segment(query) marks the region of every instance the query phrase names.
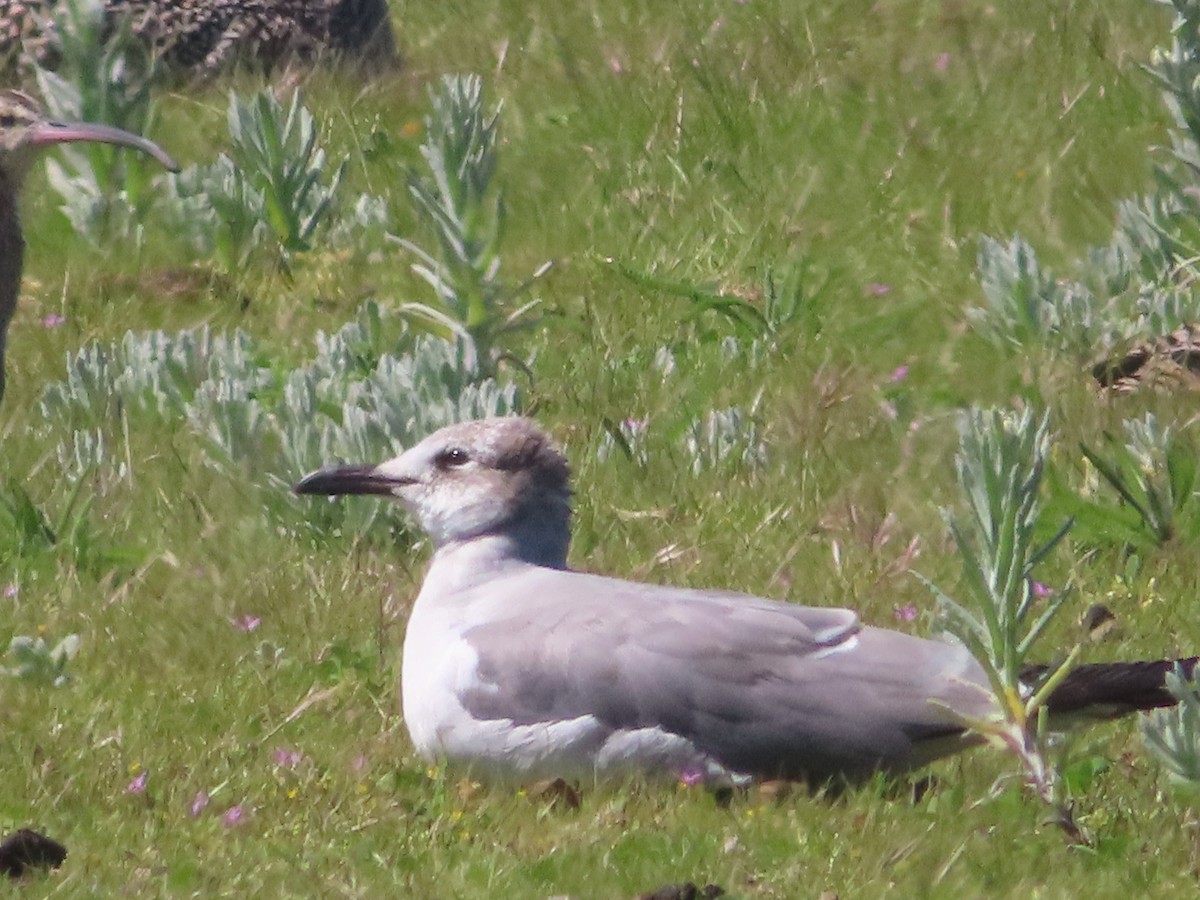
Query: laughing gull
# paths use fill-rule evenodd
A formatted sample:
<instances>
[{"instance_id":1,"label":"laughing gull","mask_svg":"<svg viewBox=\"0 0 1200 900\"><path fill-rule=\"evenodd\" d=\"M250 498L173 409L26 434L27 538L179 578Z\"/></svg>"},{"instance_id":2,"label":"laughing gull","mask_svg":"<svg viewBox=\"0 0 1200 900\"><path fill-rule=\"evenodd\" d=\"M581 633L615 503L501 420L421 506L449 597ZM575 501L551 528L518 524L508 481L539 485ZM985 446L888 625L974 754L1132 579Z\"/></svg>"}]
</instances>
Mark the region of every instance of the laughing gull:
<instances>
[{"instance_id":1,"label":"laughing gull","mask_svg":"<svg viewBox=\"0 0 1200 900\"><path fill-rule=\"evenodd\" d=\"M408 508L431 538L436 550L408 622L403 651L401 691L405 721L416 749L425 759L465 765L480 775L523 779L587 777L629 771L677 776L692 773L712 783L771 777L820 781L911 769L978 742L950 710L976 718L992 713L984 670L963 646L862 624L851 610L800 606L731 592L660 586L573 571L567 567L571 494L567 461L534 421L513 417L473 421L441 429L391 461L312 472L294 488L300 494L371 494L391 497ZM1101 664L1077 668L1050 699L1052 712L1112 714L1173 703L1162 682L1171 662Z\"/></svg>"}]
</instances>

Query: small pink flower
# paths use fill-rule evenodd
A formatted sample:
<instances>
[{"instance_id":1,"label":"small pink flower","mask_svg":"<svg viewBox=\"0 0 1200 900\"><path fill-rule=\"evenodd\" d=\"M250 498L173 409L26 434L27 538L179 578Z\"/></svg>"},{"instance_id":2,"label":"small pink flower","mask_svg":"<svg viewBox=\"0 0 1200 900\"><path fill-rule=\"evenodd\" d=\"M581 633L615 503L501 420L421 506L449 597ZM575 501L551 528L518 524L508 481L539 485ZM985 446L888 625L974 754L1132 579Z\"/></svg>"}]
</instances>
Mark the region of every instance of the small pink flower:
<instances>
[{"instance_id":1,"label":"small pink flower","mask_svg":"<svg viewBox=\"0 0 1200 900\"><path fill-rule=\"evenodd\" d=\"M351 770L355 772L360 772L366 768L368 760L365 754L360 754L355 757L350 766Z\"/></svg>"},{"instance_id":2,"label":"small pink flower","mask_svg":"<svg viewBox=\"0 0 1200 900\"><path fill-rule=\"evenodd\" d=\"M204 789L197 792L190 805L190 814L194 819L202 813L209 803L209 795Z\"/></svg>"},{"instance_id":3,"label":"small pink flower","mask_svg":"<svg viewBox=\"0 0 1200 900\"><path fill-rule=\"evenodd\" d=\"M679 783L687 787L694 787L700 785L704 779L704 775L700 770L693 768L686 768L679 773L678 778Z\"/></svg>"},{"instance_id":4,"label":"small pink flower","mask_svg":"<svg viewBox=\"0 0 1200 900\"><path fill-rule=\"evenodd\" d=\"M898 383L903 381L908 377L909 371L909 365L902 365L895 368L889 377L889 383Z\"/></svg>"},{"instance_id":5,"label":"small pink flower","mask_svg":"<svg viewBox=\"0 0 1200 900\"><path fill-rule=\"evenodd\" d=\"M908 605L893 608L893 616L896 621L909 622L913 621L917 618L918 611L915 605L909 604Z\"/></svg>"},{"instance_id":6,"label":"small pink flower","mask_svg":"<svg viewBox=\"0 0 1200 900\"><path fill-rule=\"evenodd\" d=\"M951 55L946 52L942 52L936 59L934 65L935 70L940 73L946 72L949 68L951 60Z\"/></svg>"},{"instance_id":7,"label":"small pink flower","mask_svg":"<svg viewBox=\"0 0 1200 900\"><path fill-rule=\"evenodd\" d=\"M261 625L261 618L249 614L245 614L228 620L237 629L244 632L253 632Z\"/></svg>"},{"instance_id":8,"label":"small pink flower","mask_svg":"<svg viewBox=\"0 0 1200 900\"><path fill-rule=\"evenodd\" d=\"M5 598L13 599L17 597L18 593L18 589L16 584L9 584L5 586L3 594Z\"/></svg>"},{"instance_id":9,"label":"small pink flower","mask_svg":"<svg viewBox=\"0 0 1200 900\"><path fill-rule=\"evenodd\" d=\"M145 770L138 774L127 786L126 792L132 794L141 794L145 792L148 779L149 771Z\"/></svg>"},{"instance_id":10,"label":"small pink flower","mask_svg":"<svg viewBox=\"0 0 1200 900\"><path fill-rule=\"evenodd\" d=\"M890 294L892 290L892 285L885 283L876 282L868 285L867 290L868 294L875 297L882 297Z\"/></svg>"},{"instance_id":11,"label":"small pink flower","mask_svg":"<svg viewBox=\"0 0 1200 900\"><path fill-rule=\"evenodd\" d=\"M303 759L303 755L299 751L278 747L273 752L273 759L276 765L281 767L290 769L295 767Z\"/></svg>"},{"instance_id":12,"label":"small pink flower","mask_svg":"<svg viewBox=\"0 0 1200 900\"><path fill-rule=\"evenodd\" d=\"M244 821L246 814L242 806L239 804L231 807L226 811L222 818L223 825L227 828L232 828Z\"/></svg>"},{"instance_id":13,"label":"small pink flower","mask_svg":"<svg viewBox=\"0 0 1200 900\"><path fill-rule=\"evenodd\" d=\"M1043 583L1034 580L1031 584L1031 589L1034 596L1040 599L1046 598L1052 596L1057 592L1054 589Z\"/></svg>"},{"instance_id":14,"label":"small pink flower","mask_svg":"<svg viewBox=\"0 0 1200 900\"><path fill-rule=\"evenodd\" d=\"M45 328L55 328L61 325L66 321L65 317L55 313L49 313L40 321Z\"/></svg>"}]
</instances>

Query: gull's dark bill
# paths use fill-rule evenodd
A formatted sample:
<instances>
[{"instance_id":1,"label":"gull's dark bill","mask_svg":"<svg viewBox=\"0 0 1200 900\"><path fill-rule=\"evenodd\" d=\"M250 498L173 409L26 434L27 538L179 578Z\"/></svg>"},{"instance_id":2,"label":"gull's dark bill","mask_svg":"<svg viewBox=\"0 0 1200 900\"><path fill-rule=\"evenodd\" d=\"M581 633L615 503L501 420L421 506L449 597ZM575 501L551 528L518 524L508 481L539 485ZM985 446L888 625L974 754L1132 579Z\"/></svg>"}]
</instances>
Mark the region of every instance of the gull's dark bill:
<instances>
[{"instance_id":1,"label":"gull's dark bill","mask_svg":"<svg viewBox=\"0 0 1200 900\"><path fill-rule=\"evenodd\" d=\"M379 473L375 465L357 465L315 471L306 476L293 487L294 493L301 495L389 495L397 484L395 479Z\"/></svg>"}]
</instances>

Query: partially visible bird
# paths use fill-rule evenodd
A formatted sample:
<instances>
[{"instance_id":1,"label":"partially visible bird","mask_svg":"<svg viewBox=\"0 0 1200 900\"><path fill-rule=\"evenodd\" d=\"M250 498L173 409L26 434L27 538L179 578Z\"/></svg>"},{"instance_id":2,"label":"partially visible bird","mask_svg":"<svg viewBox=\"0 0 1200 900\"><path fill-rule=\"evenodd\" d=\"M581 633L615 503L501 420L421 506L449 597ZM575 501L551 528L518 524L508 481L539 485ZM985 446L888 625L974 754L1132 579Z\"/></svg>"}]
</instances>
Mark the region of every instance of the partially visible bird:
<instances>
[{"instance_id":1,"label":"partially visible bird","mask_svg":"<svg viewBox=\"0 0 1200 900\"><path fill-rule=\"evenodd\" d=\"M1092 366L1092 375L1100 389L1119 394L1128 394L1144 388L1162 392L1200 392L1200 324L1186 323L1170 333L1153 339L1140 341L1121 355L1102 360Z\"/></svg>"},{"instance_id":2,"label":"partially visible bird","mask_svg":"<svg viewBox=\"0 0 1200 900\"><path fill-rule=\"evenodd\" d=\"M4 366L8 330L18 302L23 265L24 243L19 218L18 203L20 188L40 149L51 145L72 142L102 142L130 147L151 155L172 172L180 169L171 157L156 144L142 137L111 126L81 122L58 122L49 118L35 100L20 91L0 90L0 398L3 397L5 383Z\"/></svg>"},{"instance_id":3,"label":"partially visible bird","mask_svg":"<svg viewBox=\"0 0 1200 900\"><path fill-rule=\"evenodd\" d=\"M568 463L543 431L527 418L497 418L444 427L391 461L315 472L295 486L300 494L374 494L397 500L411 511L434 542L435 552L406 629L401 684L405 721L417 751L427 758L466 765L482 775L531 778L582 777L625 771L711 780L862 778L877 770L903 771L977 743L953 711L979 719L995 711L984 670L965 647L862 624L852 610L794 605L726 591L682 589L586 574L568 569L570 494ZM1108 716L1175 703L1163 682L1174 661L1085 665L1072 672L1049 696L1048 711L1065 719Z\"/></svg>"},{"instance_id":4,"label":"partially visible bird","mask_svg":"<svg viewBox=\"0 0 1200 900\"><path fill-rule=\"evenodd\" d=\"M105 29L112 30L124 19L132 33L170 70L209 77L238 63L268 70L293 58L314 59L333 52L341 58L373 67L384 67L396 59L396 45L387 0L104 0L102 7ZM54 13L62 6L60 0L0 0L0 70L21 55L38 60L39 65L54 67L59 50Z\"/></svg>"}]
</instances>

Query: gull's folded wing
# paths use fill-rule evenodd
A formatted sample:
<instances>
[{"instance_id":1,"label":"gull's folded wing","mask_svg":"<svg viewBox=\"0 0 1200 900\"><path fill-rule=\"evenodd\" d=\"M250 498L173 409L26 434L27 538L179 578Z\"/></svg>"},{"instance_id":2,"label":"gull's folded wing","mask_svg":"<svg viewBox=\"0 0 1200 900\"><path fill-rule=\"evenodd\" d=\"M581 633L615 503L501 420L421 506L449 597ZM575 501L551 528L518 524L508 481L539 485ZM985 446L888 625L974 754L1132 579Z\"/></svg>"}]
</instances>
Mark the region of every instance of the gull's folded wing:
<instances>
[{"instance_id":1,"label":"gull's folded wing","mask_svg":"<svg viewBox=\"0 0 1200 900\"><path fill-rule=\"evenodd\" d=\"M478 658L477 682L459 697L472 717L528 725L592 716L613 730L660 728L687 739L732 770L762 777L818 777L908 768L947 752L962 728L945 706L976 715L988 710L986 696L974 686L984 681L981 670L962 647L863 626L850 610L803 607L741 595L647 585L559 570L529 568L512 578L491 578L472 601L489 607L464 634Z\"/></svg>"}]
</instances>

